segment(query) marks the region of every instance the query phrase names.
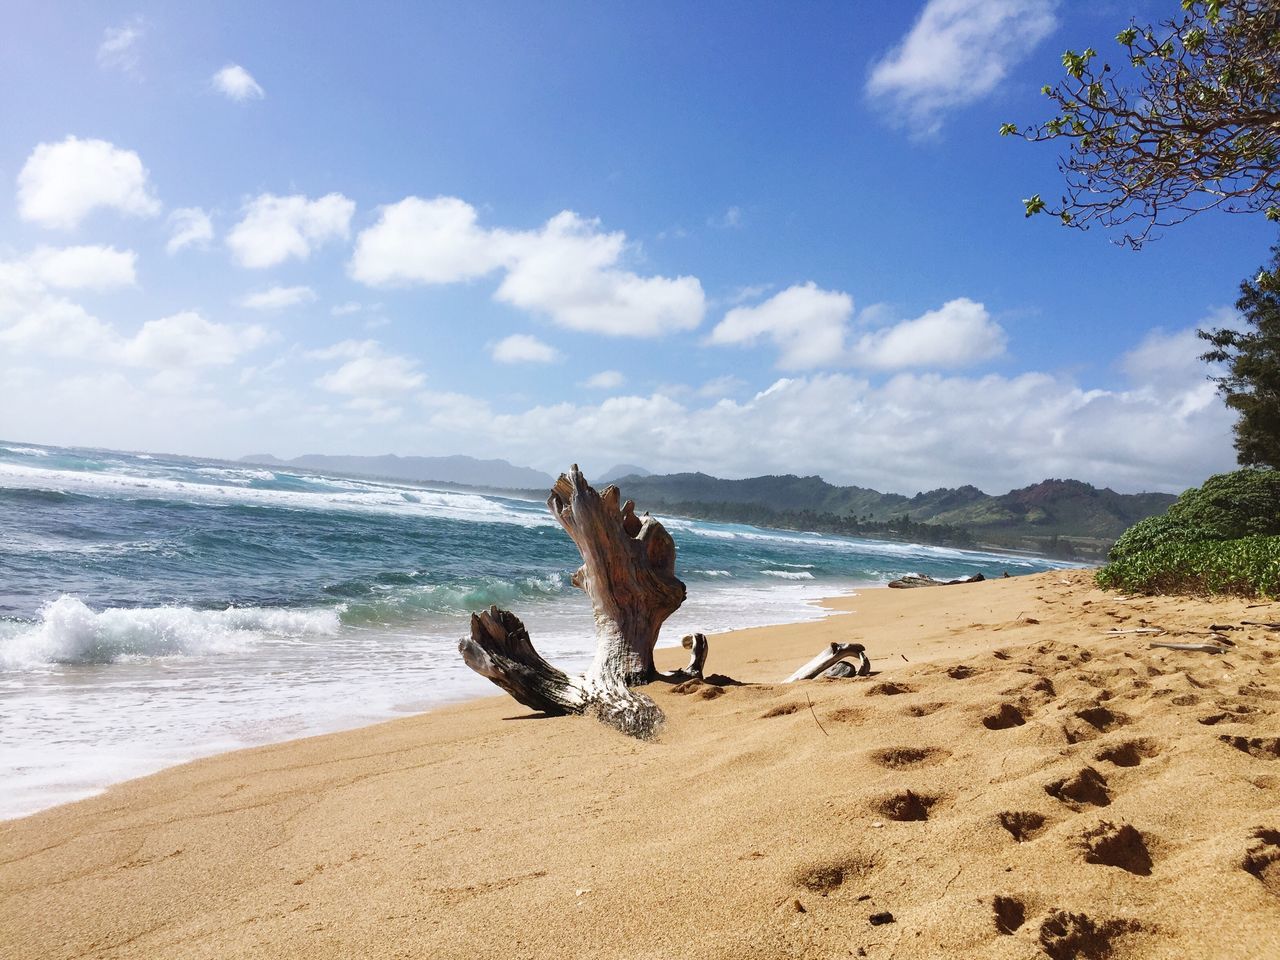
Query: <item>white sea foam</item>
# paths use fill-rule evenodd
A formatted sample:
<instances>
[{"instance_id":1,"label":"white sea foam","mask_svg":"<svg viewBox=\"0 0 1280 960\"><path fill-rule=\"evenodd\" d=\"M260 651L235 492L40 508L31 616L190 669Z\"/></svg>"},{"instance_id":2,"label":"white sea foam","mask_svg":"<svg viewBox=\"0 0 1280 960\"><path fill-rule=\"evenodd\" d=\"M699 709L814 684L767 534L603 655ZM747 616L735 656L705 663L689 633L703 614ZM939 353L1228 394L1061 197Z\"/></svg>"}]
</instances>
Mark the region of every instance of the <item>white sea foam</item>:
<instances>
[{"instance_id":1,"label":"white sea foam","mask_svg":"<svg viewBox=\"0 0 1280 960\"><path fill-rule=\"evenodd\" d=\"M49 452L45 450L33 447L15 446L2 446L0 448L9 453L17 455L43 457L49 456Z\"/></svg>"},{"instance_id":2,"label":"white sea foam","mask_svg":"<svg viewBox=\"0 0 1280 960\"><path fill-rule=\"evenodd\" d=\"M476 522L491 522L533 526L550 526L555 521L543 511L519 509L486 496L403 487L384 483L328 480L333 489L313 492L251 488L238 484L191 482L164 476L48 469L25 465L0 463L0 487L35 489L130 499L160 499L183 502L261 505L289 509L429 516Z\"/></svg>"},{"instance_id":3,"label":"white sea foam","mask_svg":"<svg viewBox=\"0 0 1280 960\"><path fill-rule=\"evenodd\" d=\"M814 575L808 571L784 570L769 570L768 569L760 571L763 575L790 580L814 580Z\"/></svg>"},{"instance_id":4,"label":"white sea foam","mask_svg":"<svg viewBox=\"0 0 1280 960\"><path fill-rule=\"evenodd\" d=\"M249 607L220 610L199 610L183 607L114 608L96 612L76 597L64 596L42 607L38 624L7 623L0 637L0 665L7 669L33 669L56 663L108 663L123 659L194 655L211 655L242 650L265 635L296 636L336 634L340 626L338 609L297 610Z\"/></svg>"}]
</instances>

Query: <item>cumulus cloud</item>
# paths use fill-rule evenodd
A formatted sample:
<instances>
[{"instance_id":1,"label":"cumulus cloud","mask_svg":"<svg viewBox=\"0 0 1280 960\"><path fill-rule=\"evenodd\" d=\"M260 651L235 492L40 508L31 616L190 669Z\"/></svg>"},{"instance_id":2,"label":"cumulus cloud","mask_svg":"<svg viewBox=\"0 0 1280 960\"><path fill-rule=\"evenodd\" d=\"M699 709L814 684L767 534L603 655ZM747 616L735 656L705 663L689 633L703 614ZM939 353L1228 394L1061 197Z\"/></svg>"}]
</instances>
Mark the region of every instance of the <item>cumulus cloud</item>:
<instances>
[{"instance_id":1,"label":"cumulus cloud","mask_svg":"<svg viewBox=\"0 0 1280 960\"><path fill-rule=\"evenodd\" d=\"M329 392L356 397L379 397L404 393L420 387L426 378L417 368L416 362L406 357L386 353L378 342L373 340L358 341L348 340L309 354L314 359L345 359L344 363L318 378L316 384Z\"/></svg>"},{"instance_id":2,"label":"cumulus cloud","mask_svg":"<svg viewBox=\"0 0 1280 960\"><path fill-rule=\"evenodd\" d=\"M39 354L67 357L105 355L117 339L110 326L87 312L83 307L51 291L28 260L0 261L0 343L6 348L0 355Z\"/></svg>"},{"instance_id":3,"label":"cumulus cloud","mask_svg":"<svg viewBox=\"0 0 1280 960\"><path fill-rule=\"evenodd\" d=\"M100 67L118 69L127 74L136 76L140 62L140 46L144 31L143 21L136 18L118 27L106 28L97 52L97 61Z\"/></svg>"},{"instance_id":4,"label":"cumulus cloud","mask_svg":"<svg viewBox=\"0 0 1280 960\"><path fill-rule=\"evenodd\" d=\"M208 245L214 237L213 225L210 217L203 209L196 207L175 209L170 215L169 222L171 231L169 239L166 244L166 252L172 255L188 247L203 247Z\"/></svg>"},{"instance_id":5,"label":"cumulus cloud","mask_svg":"<svg viewBox=\"0 0 1280 960\"><path fill-rule=\"evenodd\" d=\"M1073 477L1126 490L1180 490L1232 465L1231 413L1205 389L1202 377L1157 385L1137 381L1117 390L1084 390L1068 378L1032 372L1016 376L950 376L938 373L901 373L880 384L846 373L822 373L782 379L746 399L686 402L666 394L610 398L597 404L564 403L512 413L496 413L479 398L456 398L426 411L435 444L476 454L500 442L510 459L548 467L584 458L623 461L642 448L650 468L666 471L700 470L722 476L817 472L832 481L906 493L969 482L996 493L1051 477Z\"/></svg>"},{"instance_id":6,"label":"cumulus cloud","mask_svg":"<svg viewBox=\"0 0 1280 960\"><path fill-rule=\"evenodd\" d=\"M626 377L622 372L615 370L603 370L587 378L582 384L586 389L613 390L625 385Z\"/></svg>"},{"instance_id":7,"label":"cumulus cloud","mask_svg":"<svg viewBox=\"0 0 1280 960\"><path fill-rule=\"evenodd\" d=\"M242 218L227 235L226 242L237 262L244 267L261 268L275 266L290 258L307 259L314 248L330 240L348 238L351 218L355 210L355 203L338 193L331 193L314 201L302 195L281 196L262 194L245 205Z\"/></svg>"},{"instance_id":8,"label":"cumulus cloud","mask_svg":"<svg viewBox=\"0 0 1280 960\"><path fill-rule=\"evenodd\" d=\"M241 305L252 309L267 310L284 308L316 300L316 295L310 287L301 286L276 286L250 294L241 299Z\"/></svg>"},{"instance_id":9,"label":"cumulus cloud","mask_svg":"<svg viewBox=\"0 0 1280 960\"><path fill-rule=\"evenodd\" d=\"M243 354L261 345L267 338L267 332L259 326L235 327L210 321L194 311L184 311L173 315L144 323L138 332L118 345L115 351L120 360L126 364L167 369L227 365Z\"/></svg>"},{"instance_id":10,"label":"cumulus cloud","mask_svg":"<svg viewBox=\"0 0 1280 960\"><path fill-rule=\"evenodd\" d=\"M524 334L513 334L492 345L491 354L496 362L508 364L525 363L553 363L561 360L561 354L554 348L533 336Z\"/></svg>"},{"instance_id":11,"label":"cumulus cloud","mask_svg":"<svg viewBox=\"0 0 1280 960\"><path fill-rule=\"evenodd\" d=\"M147 171L136 152L118 148L106 141L69 136L60 142L39 144L29 156L18 176L17 202L20 218L47 228L73 229L89 214L99 208L113 209L130 216L154 216L162 209L150 189Z\"/></svg>"},{"instance_id":12,"label":"cumulus cloud","mask_svg":"<svg viewBox=\"0 0 1280 960\"><path fill-rule=\"evenodd\" d=\"M758 305L737 307L729 311L711 333L709 343L721 345L751 345L762 339L770 340L779 350L778 365L784 369L802 369L823 366L841 365L844 361L846 328L853 312L853 300L847 293L823 290L811 282L786 289Z\"/></svg>"},{"instance_id":13,"label":"cumulus cloud","mask_svg":"<svg viewBox=\"0 0 1280 960\"><path fill-rule=\"evenodd\" d=\"M262 99L266 96L264 90L247 70L238 64L231 63L225 66L215 73L211 79L211 83L215 90L232 100L240 102L252 99Z\"/></svg>"},{"instance_id":14,"label":"cumulus cloud","mask_svg":"<svg viewBox=\"0 0 1280 960\"><path fill-rule=\"evenodd\" d=\"M788 370L857 366L887 370L910 368L950 368L967 366L1002 355L1007 337L1001 327L991 319L983 305L962 297L914 319L888 324L862 333L851 347L848 342L852 334L853 300L847 293L823 290L811 282L790 287L757 305L731 308L707 338L710 344L749 346L765 339L778 349L778 367ZM886 311L877 308L864 312L863 321L882 317Z\"/></svg>"},{"instance_id":15,"label":"cumulus cloud","mask_svg":"<svg viewBox=\"0 0 1280 960\"><path fill-rule=\"evenodd\" d=\"M373 286L456 283L502 271L495 299L547 316L557 324L571 329L620 336L648 337L698 327L705 312L705 298L700 282L695 277L643 277L621 266L627 247L625 233L602 233L599 222L564 210L537 230L519 231L481 227L474 207L455 197L427 199L410 197L380 209L378 222L359 234L349 270L354 279Z\"/></svg>"},{"instance_id":16,"label":"cumulus cloud","mask_svg":"<svg viewBox=\"0 0 1280 960\"><path fill-rule=\"evenodd\" d=\"M101 290L135 285L136 281L136 254L132 251L122 251L110 246L83 245L59 248L40 246L29 256L28 262L39 280L46 286L63 289L84 289Z\"/></svg>"},{"instance_id":17,"label":"cumulus cloud","mask_svg":"<svg viewBox=\"0 0 1280 960\"><path fill-rule=\"evenodd\" d=\"M853 351L853 362L870 367L891 370L915 367L946 368L966 367L1004 354L1007 338L1003 328L990 318L983 304L963 297L946 302L941 308L927 312L915 319L905 321L862 335Z\"/></svg>"},{"instance_id":18,"label":"cumulus cloud","mask_svg":"<svg viewBox=\"0 0 1280 960\"><path fill-rule=\"evenodd\" d=\"M1055 29L1057 0L930 0L904 39L873 67L867 85L868 94L896 112L896 119L924 135L940 130L944 111L973 102L991 93L1012 69Z\"/></svg>"}]
</instances>

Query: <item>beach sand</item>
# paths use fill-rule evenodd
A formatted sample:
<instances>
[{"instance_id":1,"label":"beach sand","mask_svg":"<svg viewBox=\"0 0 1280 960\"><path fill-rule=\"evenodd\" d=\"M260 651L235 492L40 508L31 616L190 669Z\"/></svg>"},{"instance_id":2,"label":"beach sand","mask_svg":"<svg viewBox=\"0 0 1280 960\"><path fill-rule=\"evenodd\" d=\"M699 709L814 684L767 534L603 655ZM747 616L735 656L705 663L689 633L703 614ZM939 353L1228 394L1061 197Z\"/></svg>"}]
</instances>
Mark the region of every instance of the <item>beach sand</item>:
<instances>
[{"instance_id":1,"label":"beach sand","mask_svg":"<svg viewBox=\"0 0 1280 960\"><path fill-rule=\"evenodd\" d=\"M713 636L707 670L746 684L648 688L669 718L657 742L634 742L587 718L537 718L503 695L358 730L213 757L120 785L100 796L0 825L0 957L199 958L287 957L580 958L985 957L1280 958L1280 632L1247 626L1228 633L1237 646L1226 656L1148 648L1149 635L1106 633L1156 623L1175 641L1195 641L1210 624L1280 620L1280 603L1251 608L1242 600L1122 599L1095 589L1086 570L911 591L872 590L830 602L841 613L821 621ZM833 639L865 642L879 676L853 680L776 683ZM664 666L679 666L683 651L667 650Z\"/></svg>"}]
</instances>

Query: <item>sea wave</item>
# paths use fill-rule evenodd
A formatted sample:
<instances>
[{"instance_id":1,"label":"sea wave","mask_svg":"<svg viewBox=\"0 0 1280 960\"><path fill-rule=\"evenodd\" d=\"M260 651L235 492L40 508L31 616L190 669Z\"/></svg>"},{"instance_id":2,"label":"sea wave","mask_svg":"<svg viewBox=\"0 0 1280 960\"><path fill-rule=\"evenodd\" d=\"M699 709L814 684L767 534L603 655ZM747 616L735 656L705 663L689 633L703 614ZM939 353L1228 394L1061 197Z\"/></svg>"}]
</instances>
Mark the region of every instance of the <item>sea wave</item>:
<instances>
[{"instance_id":1,"label":"sea wave","mask_svg":"<svg viewBox=\"0 0 1280 960\"><path fill-rule=\"evenodd\" d=\"M769 570L767 569L760 572L764 575L789 580L811 580L815 579L813 574L807 571L787 570Z\"/></svg>"},{"instance_id":2,"label":"sea wave","mask_svg":"<svg viewBox=\"0 0 1280 960\"><path fill-rule=\"evenodd\" d=\"M61 492L118 499L163 501L181 503L218 503L298 510L387 514L444 518L466 521L511 524L532 527L553 525L553 519L541 510L521 509L509 503L477 494L447 492L382 483L330 480L331 489L311 490L269 488L233 483L223 477L221 483L211 482L212 476L191 471L189 480L168 476L108 471L85 471L50 469L0 462L0 487Z\"/></svg>"},{"instance_id":3,"label":"sea wave","mask_svg":"<svg viewBox=\"0 0 1280 960\"><path fill-rule=\"evenodd\" d=\"M188 607L112 608L96 612L78 598L66 595L42 607L38 623L7 621L0 637L0 667L11 670L32 669L52 664L109 663L124 659L214 654L239 651L268 635L293 637L336 634L340 626L339 609L288 609L249 607L199 611Z\"/></svg>"},{"instance_id":4,"label":"sea wave","mask_svg":"<svg viewBox=\"0 0 1280 960\"><path fill-rule=\"evenodd\" d=\"M553 599L570 594L568 578L554 572L545 576L533 576L508 580L496 577L477 577L454 583L405 586L386 586L382 588L361 588L356 585L336 585L330 590L336 594L351 597L355 587L365 596L348 600L343 604L341 623L352 626L364 626L408 622L420 619L425 614L468 614L495 605L509 607L520 602Z\"/></svg>"},{"instance_id":5,"label":"sea wave","mask_svg":"<svg viewBox=\"0 0 1280 960\"><path fill-rule=\"evenodd\" d=\"M48 451L39 448L22 446L0 446L0 450L16 455L27 456L46 457L50 455Z\"/></svg>"}]
</instances>

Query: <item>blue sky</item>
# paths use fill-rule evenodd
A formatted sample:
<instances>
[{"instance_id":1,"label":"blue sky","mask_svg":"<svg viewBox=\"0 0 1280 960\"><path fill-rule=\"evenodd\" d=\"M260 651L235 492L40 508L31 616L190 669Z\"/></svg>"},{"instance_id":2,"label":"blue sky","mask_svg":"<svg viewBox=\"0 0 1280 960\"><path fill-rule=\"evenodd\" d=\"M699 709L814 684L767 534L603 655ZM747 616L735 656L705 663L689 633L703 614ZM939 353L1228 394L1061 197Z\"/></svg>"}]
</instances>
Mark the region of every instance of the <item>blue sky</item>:
<instances>
[{"instance_id":1,"label":"blue sky","mask_svg":"<svg viewBox=\"0 0 1280 960\"><path fill-rule=\"evenodd\" d=\"M1205 381L1192 329L1228 321L1239 281L1266 260L1275 231L1260 220L1203 215L1135 254L1096 230L1085 234L1021 216L1021 197L1060 190L1054 148L998 138L999 123L1039 119L1063 48L1091 44L1106 52L1132 13L1145 20L1174 12L1176 2L1068 4L1042 0L935 0L917 3L745 4L15 4L0 17L0 437L210 455L330 453L473 454L558 470L574 460L597 472L618 461L731 476L793 472L902 492L972 482L995 493L1048 476L1072 476L1121 489L1180 489L1232 464L1230 418Z\"/></svg>"}]
</instances>

